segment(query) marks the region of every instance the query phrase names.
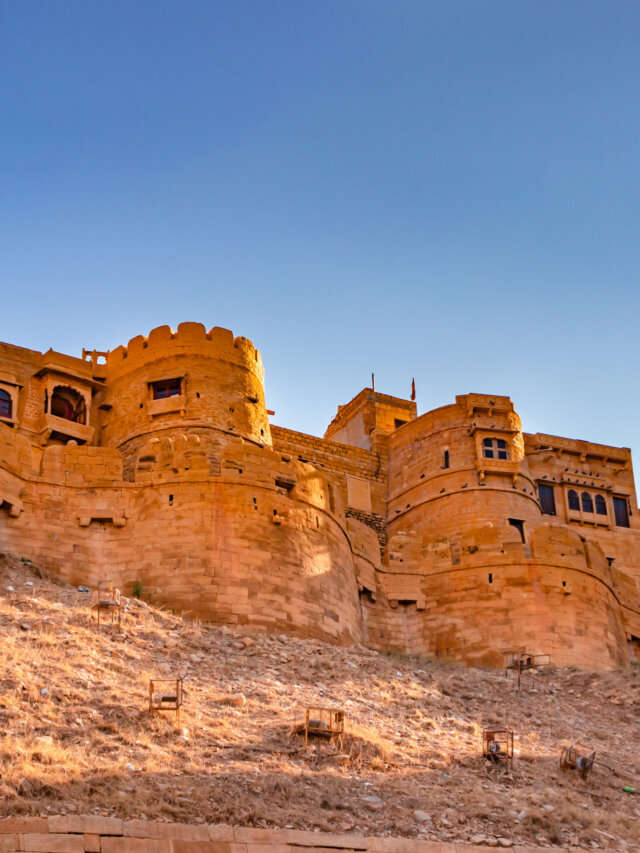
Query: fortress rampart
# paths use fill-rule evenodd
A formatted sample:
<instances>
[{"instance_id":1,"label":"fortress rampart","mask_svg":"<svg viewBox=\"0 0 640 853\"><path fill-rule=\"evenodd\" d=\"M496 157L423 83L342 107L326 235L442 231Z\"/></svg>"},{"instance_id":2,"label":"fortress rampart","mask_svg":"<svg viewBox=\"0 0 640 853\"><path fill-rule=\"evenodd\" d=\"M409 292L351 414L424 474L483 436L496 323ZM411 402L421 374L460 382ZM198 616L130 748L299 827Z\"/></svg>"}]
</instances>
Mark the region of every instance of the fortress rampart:
<instances>
[{"instance_id":1,"label":"fortress rampart","mask_svg":"<svg viewBox=\"0 0 640 853\"><path fill-rule=\"evenodd\" d=\"M206 619L460 660L478 665L501 666L506 648L549 654L555 663L600 668L621 667L640 654L640 531L630 450L540 434L527 435L508 397L470 394L418 417L416 403L365 389L338 410L323 439L269 424L261 357L251 342L222 329L184 322L175 333L165 325L110 352L84 351L82 358L0 344L0 550L28 559L62 580L91 586L108 577L130 595L135 587L152 600Z\"/></svg>"}]
</instances>

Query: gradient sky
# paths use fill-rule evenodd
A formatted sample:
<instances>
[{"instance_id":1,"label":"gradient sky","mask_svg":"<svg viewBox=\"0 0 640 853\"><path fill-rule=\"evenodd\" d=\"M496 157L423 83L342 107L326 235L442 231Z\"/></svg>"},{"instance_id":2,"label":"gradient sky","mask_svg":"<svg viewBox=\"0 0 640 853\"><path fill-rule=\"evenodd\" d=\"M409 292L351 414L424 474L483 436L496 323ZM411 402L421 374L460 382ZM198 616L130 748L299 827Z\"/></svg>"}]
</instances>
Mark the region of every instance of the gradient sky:
<instances>
[{"instance_id":1,"label":"gradient sky","mask_svg":"<svg viewBox=\"0 0 640 853\"><path fill-rule=\"evenodd\" d=\"M337 409L376 376L376 390L407 397L415 375L420 413L470 391L511 395L527 429L633 447L640 469L640 418L638 326L640 257L639 79L640 5L636 2L492 2L444 0L206 0L108 0L0 0L0 289L0 339L39 350L52 348L79 355L83 346L107 350L159 324L196 320L250 337L263 352L268 402L279 424L320 435Z\"/></svg>"}]
</instances>

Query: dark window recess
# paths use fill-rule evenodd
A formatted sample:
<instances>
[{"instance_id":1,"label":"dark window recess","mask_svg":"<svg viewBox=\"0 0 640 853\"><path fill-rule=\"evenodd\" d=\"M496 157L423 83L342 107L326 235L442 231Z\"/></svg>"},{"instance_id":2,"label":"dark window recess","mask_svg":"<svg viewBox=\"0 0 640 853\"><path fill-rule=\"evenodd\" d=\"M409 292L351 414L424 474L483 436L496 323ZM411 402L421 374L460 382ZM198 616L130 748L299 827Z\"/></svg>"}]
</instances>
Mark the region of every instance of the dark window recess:
<instances>
[{"instance_id":1,"label":"dark window recess","mask_svg":"<svg viewBox=\"0 0 640 853\"><path fill-rule=\"evenodd\" d=\"M566 581L563 580L562 583L562 587L565 587L566 589Z\"/></svg>"},{"instance_id":2,"label":"dark window recess","mask_svg":"<svg viewBox=\"0 0 640 853\"><path fill-rule=\"evenodd\" d=\"M538 491L541 508L543 514L556 515L556 511L554 489L552 486L545 484L538 484Z\"/></svg>"},{"instance_id":3,"label":"dark window recess","mask_svg":"<svg viewBox=\"0 0 640 853\"><path fill-rule=\"evenodd\" d=\"M71 388L62 386L57 386L54 390L51 399L50 413L55 416L81 424L86 424L86 404L84 398L78 392Z\"/></svg>"},{"instance_id":4,"label":"dark window recess","mask_svg":"<svg viewBox=\"0 0 640 853\"><path fill-rule=\"evenodd\" d=\"M629 516L627 500L625 498L617 497L613 498L614 511L616 526L625 527L629 528Z\"/></svg>"},{"instance_id":5,"label":"dark window recess","mask_svg":"<svg viewBox=\"0 0 640 853\"><path fill-rule=\"evenodd\" d=\"M519 519L509 518L508 521L510 525L517 529L520 535L521 539L523 543L525 542L524 521Z\"/></svg>"},{"instance_id":6,"label":"dark window recess","mask_svg":"<svg viewBox=\"0 0 640 853\"><path fill-rule=\"evenodd\" d=\"M11 418L12 416L12 399L10 394L4 389L0 389L0 417Z\"/></svg>"},{"instance_id":7,"label":"dark window recess","mask_svg":"<svg viewBox=\"0 0 640 853\"><path fill-rule=\"evenodd\" d=\"M287 492L292 490L295 484L295 481L279 477L275 479L275 483L276 487L286 490Z\"/></svg>"},{"instance_id":8,"label":"dark window recess","mask_svg":"<svg viewBox=\"0 0 640 853\"><path fill-rule=\"evenodd\" d=\"M444 450L443 455L443 463L442 467L447 470L450 466L450 454L449 450Z\"/></svg>"},{"instance_id":9,"label":"dark window recess","mask_svg":"<svg viewBox=\"0 0 640 853\"><path fill-rule=\"evenodd\" d=\"M486 437L483 441L483 454L485 458L494 458L493 445L493 440Z\"/></svg>"},{"instance_id":10,"label":"dark window recess","mask_svg":"<svg viewBox=\"0 0 640 853\"><path fill-rule=\"evenodd\" d=\"M607 516L607 510L605 498L601 495L597 494L595 498L595 506L596 514L603 515Z\"/></svg>"},{"instance_id":11,"label":"dark window recess","mask_svg":"<svg viewBox=\"0 0 640 853\"><path fill-rule=\"evenodd\" d=\"M568 505L570 510L579 511L580 509L579 497L576 491L572 489L568 493Z\"/></svg>"},{"instance_id":12,"label":"dark window recess","mask_svg":"<svg viewBox=\"0 0 640 853\"><path fill-rule=\"evenodd\" d=\"M408 423L408 421L396 418L394 421L394 425L396 429Z\"/></svg>"},{"instance_id":13,"label":"dark window recess","mask_svg":"<svg viewBox=\"0 0 640 853\"><path fill-rule=\"evenodd\" d=\"M587 492L583 492L581 496L582 508L583 512L589 513L593 513L594 509L593 502L591 495Z\"/></svg>"},{"instance_id":14,"label":"dark window recess","mask_svg":"<svg viewBox=\"0 0 640 853\"><path fill-rule=\"evenodd\" d=\"M489 584L492 584L493 582L493 575L494 574L490 573L488 575L488 580Z\"/></svg>"},{"instance_id":15,"label":"dark window recess","mask_svg":"<svg viewBox=\"0 0 640 853\"><path fill-rule=\"evenodd\" d=\"M609 567L612 567L613 563L615 559L614 557L606 557L607 562Z\"/></svg>"},{"instance_id":16,"label":"dark window recess","mask_svg":"<svg viewBox=\"0 0 640 853\"><path fill-rule=\"evenodd\" d=\"M173 504L174 496L173 494L169 494L169 505L171 505Z\"/></svg>"},{"instance_id":17,"label":"dark window recess","mask_svg":"<svg viewBox=\"0 0 640 853\"><path fill-rule=\"evenodd\" d=\"M179 396L181 392L182 379L178 378L176 379L164 380L151 383L153 399L163 399L175 396Z\"/></svg>"}]
</instances>

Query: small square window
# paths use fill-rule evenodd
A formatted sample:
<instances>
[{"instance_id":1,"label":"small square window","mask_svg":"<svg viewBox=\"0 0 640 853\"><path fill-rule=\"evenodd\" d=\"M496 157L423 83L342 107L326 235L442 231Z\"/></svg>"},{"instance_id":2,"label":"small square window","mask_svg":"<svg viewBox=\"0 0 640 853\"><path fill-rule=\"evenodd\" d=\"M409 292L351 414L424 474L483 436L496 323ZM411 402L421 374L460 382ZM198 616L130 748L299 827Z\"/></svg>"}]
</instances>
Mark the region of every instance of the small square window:
<instances>
[{"instance_id":1,"label":"small square window","mask_svg":"<svg viewBox=\"0 0 640 853\"><path fill-rule=\"evenodd\" d=\"M178 378L176 379L164 380L150 383L152 391L152 395L153 399L163 399L175 396L179 396L181 392L182 379Z\"/></svg>"}]
</instances>

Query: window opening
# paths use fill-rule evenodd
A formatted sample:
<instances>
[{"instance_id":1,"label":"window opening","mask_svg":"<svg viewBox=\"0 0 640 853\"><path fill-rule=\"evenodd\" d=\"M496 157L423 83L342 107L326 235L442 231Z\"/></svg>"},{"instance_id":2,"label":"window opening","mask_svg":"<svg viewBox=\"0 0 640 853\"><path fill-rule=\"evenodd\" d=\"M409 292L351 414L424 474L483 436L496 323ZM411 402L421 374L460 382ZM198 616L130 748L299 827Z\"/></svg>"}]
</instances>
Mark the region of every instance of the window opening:
<instances>
[{"instance_id":1,"label":"window opening","mask_svg":"<svg viewBox=\"0 0 640 853\"><path fill-rule=\"evenodd\" d=\"M11 418L12 416L12 399L10 393L3 389L0 389L0 417Z\"/></svg>"},{"instance_id":2,"label":"window opening","mask_svg":"<svg viewBox=\"0 0 640 853\"><path fill-rule=\"evenodd\" d=\"M609 567L612 567L615 557L606 557L607 562Z\"/></svg>"},{"instance_id":3,"label":"window opening","mask_svg":"<svg viewBox=\"0 0 640 853\"><path fill-rule=\"evenodd\" d=\"M174 496L173 494L169 494L169 505L171 505L173 504Z\"/></svg>"},{"instance_id":4,"label":"window opening","mask_svg":"<svg viewBox=\"0 0 640 853\"><path fill-rule=\"evenodd\" d=\"M442 467L447 470L450 466L450 453L448 449L443 451L443 463Z\"/></svg>"},{"instance_id":5,"label":"window opening","mask_svg":"<svg viewBox=\"0 0 640 853\"><path fill-rule=\"evenodd\" d=\"M580 509L580 505L578 495L576 491L572 489L568 493L568 505L570 510L579 511Z\"/></svg>"},{"instance_id":6,"label":"window opening","mask_svg":"<svg viewBox=\"0 0 640 853\"><path fill-rule=\"evenodd\" d=\"M628 506L626 498L614 497L613 500L616 526L629 527L629 517Z\"/></svg>"},{"instance_id":7,"label":"window opening","mask_svg":"<svg viewBox=\"0 0 640 853\"><path fill-rule=\"evenodd\" d=\"M556 515L555 499L553 486L545 484L538 484L538 493L542 514Z\"/></svg>"},{"instance_id":8,"label":"window opening","mask_svg":"<svg viewBox=\"0 0 640 853\"><path fill-rule=\"evenodd\" d=\"M86 424L86 403L82 395L70 387L58 386L54 388L50 405L50 413L55 416L80 424Z\"/></svg>"},{"instance_id":9,"label":"window opening","mask_svg":"<svg viewBox=\"0 0 640 853\"><path fill-rule=\"evenodd\" d=\"M502 460L508 460L508 450L506 441L502 439L483 438L483 456L486 458L496 458Z\"/></svg>"},{"instance_id":10,"label":"window opening","mask_svg":"<svg viewBox=\"0 0 640 853\"><path fill-rule=\"evenodd\" d=\"M488 580L489 584L492 584L493 582L493 575L494 574L490 573L488 575Z\"/></svg>"},{"instance_id":11,"label":"window opening","mask_svg":"<svg viewBox=\"0 0 640 853\"><path fill-rule=\"evenodd\" d=\"M153 399L163 399L175 396L179 396L181 393L182 380L179 378L174 379L164 380L150 383L151 385Z\"/></svg>"},{"instance_id":12,"label":"window opening","mask_svg":"<svg viewBox=\"0 0 640 853\"><path fill-rule=\"evenodd\" d=\"M589 513L593 513L594 509L593 502L591 495L587 492L583 492L581 496L582 508L583 512Z\"/></svg>"},{"instance_id":13,"label":"window opening","mask_svg":"<svg viewBox=\"0 0 640 853\"><path fill-rule=\"evenodd\" d=\"M523 543L525 542L524 521L520 519L509 518L508 521L510 525L517 529L520 535L521 539Z\"/></svg>"},{"instance_id":14,"label":"window opening","mask_svg":"<svg viewBox=\"0 0 640 853\"><path fill-rule=\"evenodd\" d=\"M595 506L596 514L607 515L607 508L605 498L599 494L595 496Z\"/></svg>"},{"instance_id":15,"label":"window opening","mask_svg":"<svg viewBox=\"0 0 640 853\"><path fill-rule=\"evenodd\" d=\"M408 421L396 418L395 420L394 418L394 425L396 429L407 423L408 423Z\"/></svg>"}]
</instances>

